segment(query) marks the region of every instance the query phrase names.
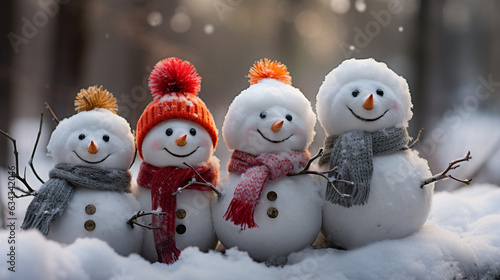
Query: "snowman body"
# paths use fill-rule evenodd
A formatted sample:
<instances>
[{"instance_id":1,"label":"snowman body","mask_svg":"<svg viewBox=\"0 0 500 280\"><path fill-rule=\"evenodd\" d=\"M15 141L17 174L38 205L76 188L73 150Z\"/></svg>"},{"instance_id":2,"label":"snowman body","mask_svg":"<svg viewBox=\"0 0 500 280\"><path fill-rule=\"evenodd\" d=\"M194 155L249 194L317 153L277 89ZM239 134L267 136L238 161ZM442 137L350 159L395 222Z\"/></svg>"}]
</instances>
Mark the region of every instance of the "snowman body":
<instances>
[{"instance_id":1,"label":"snowman body","mask_svg":"<svg viewBox=\"0 0 500 280\"><path fill-rule=\"evenodd\" d=\"M434 184L428 184L422 188L421 183L432 175L427 162L419 156L418 152L404 147L378 154L374 150L373 143L374 154L371 158L373 169L369 183L368 197L365 201L344 207L329 201L325 202L323 213L323 232L330 242L341 248L352 249L380 240L402 238L420 229L427 219L431 207ZM328 137L338 137L355 130L364 134L377 133L387 135L394 130L404 131L402 138L388 138L383 141L410 142L405 131L412 116L412 104L408 85L405 79L397 75L384 64L371 59L351 59L345 61L326 76L317 96L316 106L319 120ZM350 143L351 147L368 147L366 142ZM340 151L356 158L358 150ZM322 170L333 168L329 163L318 167ZM328 160L336 159L332 154ZM350 166L351 170L355 170L357 166ZM357 164L364 161L358 160Z\"/></svg>"},{"instance_id":2,"label":"snowman body","mask_svg":"<svg viewBox=\"0 0 500 280\"><path fill-rule=\"evenodd\" d=\"M139 209L139 204L134 196L129 193L121 193L113 191L107 191L84 189L76 189L73 194L63 215L53 222L49 231L48 238L66 244L71 244L78 238L98 238L108 243L118 254L126 256L132 253L139 253L142 245L142 229L136 227L132 228L127 222Z\"/></svg>"},{"instance_id":3,"label":"snowman body","mask_svg":"<svg viewBox=\"0 0 500 280\"><path fill-rule=\"evenodd\" d=\"M212 160L218 168L218 159L213 156L212 142L208 133L198 124L192 121L181 119L170 119L160 123L150 130L143 140L142 151L144 162L157 167L174 166L180 168L189 168L183 164L187 163L194 167L201 166ZM211 204L215 197L215 193L211 191L204 191L185 189L176 194L175 229L175 238L176 246L180 251L189 246L196 246L202 251L207 251L216 247L217 241L212 222ZM141 256L153 262L158 260L152 229L145 232ZM153 209L152 205L151 190L139 185L137 196L142 211L151 211L162 212L162 209ZM140 219L141 224L151 224L151 216L147 216ZM178 139L184 139L185 143L179 146Z\"/></svg>"},{"instance_id":4,"label":"snowman body","mask_svg":"<svg viewBox=\"0 0 500 280\"><path fill-rule=\"evenodd\" d=\"M419 188L422 180L431 176L427 161L419 157L418 151L406 150L375 156L373 160L373 174L371 180L370 192L369 197L365 205L355 205L349 208L326 202L323 211L323 224L322 229L323 233L335 246L346 249L352 249L385 239L397 239L405 237L419 230L425 222L431 208L433 188L429 186Z\"/></svg>"},{"instance_id":5,"label":"snowman body","mask_svg":"<svg viewBox=\"0 0 500 280\"><path fill-rule=\"evenodd\" d=\"M177 249L181 250L190 246L196 246L202 251L206 252L211 249L215 248L218 240L214 232L211 215L211 204L214 199L214 193L194 190L184 190L177 195L176 220L176 231L175 236ZM144 239L142 247L141 255L147 259L153 262L158 260L158 258L154 242L153 232L149 230L144 233ZM152 209L151 200L151 191L146 188L140 187L137 194L138 199L142 209ZM141 218L141 223L151 224L151 216Z\"/></svg>"},{"instance_id":6,"label":"snowman body","mask_svg":"<svg viewBox=\"0 0 500 280\"><path fill-rule=\"evenodd\" d=\"M286 256L292 252L298 251L313 244L321 228L321 209L322 201L319 187L313 183L313 179L308 175L301 176L291 177L286 176L269 181L263 189L259 202L255 210L254 219L258 227L243 230L233 223L222 218L214 219L214 226L218 237L226 247L237 247L241 250L248 252L251 257L258 261L264 261L274 256ZM220 182L219 186L222 190L222 197L214 203L213 212L214 217L223 217L233 197L236 186L241 182L241 174L232 172L225 180Z\"/></svg>"}]
</instances>

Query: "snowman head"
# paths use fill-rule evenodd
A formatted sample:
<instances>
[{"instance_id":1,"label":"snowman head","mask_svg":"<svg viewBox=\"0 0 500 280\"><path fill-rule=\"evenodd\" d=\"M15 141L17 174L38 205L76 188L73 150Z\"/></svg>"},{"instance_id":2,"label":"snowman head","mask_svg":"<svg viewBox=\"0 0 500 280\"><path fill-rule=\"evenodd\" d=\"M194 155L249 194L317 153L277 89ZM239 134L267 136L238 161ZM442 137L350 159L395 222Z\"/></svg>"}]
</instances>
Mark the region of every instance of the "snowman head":
<instances>
[{"instance_id":1,"label":"snowman head","mask_svg":"<svg viewBox=\"0 0 500 280\"><path fill-rule=\"evenodd\" d=\"M412 115L412 106L410 93L406 80L388 68L385 63L378 62L371 59L352 59L344 61L336 68L326 75L325 79L318 92L316 107L319 121L327 135L339 135L348 131L357 130L372 132L387 128L396 127L400 128L407 127Z\"/></svg>"},{"instance_id":2,"label":"snowman head","mask_svg":"<svg viewBox=\"0 0 500 280\"><path fill-rule=\"evenodd\" d=\"M232 102L225 117L222 129L224 140L230 150L238 150L255 155L266 153L274 153L292 151L303 151L307 149L313 140L316 117L309 102L299 89L291 86L291 79L285 65L265 59L258 62L252 67L249 74L251 86L239 94Z\"/></svg>"},{"instance_id":3,"label":"snowman head","mask_svg":"<svg viewBox=\"0 0 500 280\"><path fill-rule=\"evenodd\" d=\"M157 63L149 78L149 85L154 99L147 107L138 121L136 138L139 156L148 164L158 167L174 166L179 167L187 167L182 163L187 163L193 166L204 165L212 156L217 143L217 130L212 116L204 103L197 95L200 89L200 80L201 80L193 65L177 58L168 58Z\"/></svg>"},{"instance_id":4,"label":"snowman head","mask_svg":"<svg viewBox=\"0 0 500 280\"><path fill-rule=\"evenodd\" d=\"M144 161L151 165L158 167L174 166L179 167L187 167L182 163L187 163L193 166L199 165L201 163L207 162L212 155L214 150L211 138L208 132L202 126L195 122L188 120L176 118L163 121L151 129L144 138L143 143L142 153Z\"/></svg>"},{"instance_id":5,"label":"snowman head","mask_svg":"<svg viewBox=\"0 0 500 280\"><path fill-rule=\"evenodd\" d=\"M56 163L67 163L86 166L102 168L112 168L116 169L127 170L133 160L135 152L134 139L127 121L115 113L117 108L115 98L107 91L95 86L80 91L75 102L78 113L61 121L52 134L47 147L49 155L53 158Z\"/></svg>"}]
</instances>

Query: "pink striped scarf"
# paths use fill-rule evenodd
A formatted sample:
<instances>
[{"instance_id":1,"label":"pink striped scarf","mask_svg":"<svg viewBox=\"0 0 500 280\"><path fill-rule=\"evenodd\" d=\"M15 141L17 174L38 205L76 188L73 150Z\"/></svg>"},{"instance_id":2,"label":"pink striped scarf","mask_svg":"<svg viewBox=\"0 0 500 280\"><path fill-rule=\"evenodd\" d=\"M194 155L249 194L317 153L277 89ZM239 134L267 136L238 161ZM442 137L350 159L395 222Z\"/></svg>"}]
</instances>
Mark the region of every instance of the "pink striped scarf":
<instances>
[{"instance_id":1,"label":"pink striped scarf","mask_svg":"<svg viewBox=\"0 0 500 280\"><path fill-rule=\"evenodd\" d=\"M279 153L265 154L256 157L247 153L235 150L228 165L228 171L233 172L243 173L242 180L235 189L233 198L224 216L226 220L231 221L236 225L240 225L242 229L258 227L254 220L254 213L261 196L262 191L268 180L273 180L291 173L300 171L305 167L311 155L306 151L301 152L295 151Z\"/></svg>"}]
</instances>

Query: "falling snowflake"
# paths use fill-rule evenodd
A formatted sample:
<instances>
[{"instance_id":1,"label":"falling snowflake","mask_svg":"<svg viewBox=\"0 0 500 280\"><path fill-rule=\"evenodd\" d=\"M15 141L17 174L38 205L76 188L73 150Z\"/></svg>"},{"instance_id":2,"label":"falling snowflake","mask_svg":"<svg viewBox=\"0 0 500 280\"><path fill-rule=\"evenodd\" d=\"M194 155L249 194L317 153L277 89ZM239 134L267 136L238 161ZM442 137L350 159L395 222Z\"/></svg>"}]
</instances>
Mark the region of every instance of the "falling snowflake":
<instances>
[{"instance_id":1,"label":"falling snowflake","mask_svg":"<svg viewBox=\"0 0 500 280\"><path fill-rule=\"evenodd\" d=\"M156 11L153 11L147 15L147 21L149 25L155 27L161 25L163 22L163 17L161 13Z\"/></svg>"},{"instance_id":2,"label":"falling snowflake","mask_svg":"<svg viewBox=\"0 0 500 280\"><path fill-rule=\"evenodd\" d=\"M204 32L207 34L212 34L214 32L214 28L213 25L209 24L208 24L204 26Z\"/></svg>"},{"instance_id":3,"label":"falling snowflake","mask_svg":"<svg viewBox=\"0 0 500 280\"><path fill-rule=\"evenodd\" d=\"M366 4L364 0L356 0L355 5L356 10L361 13L365 12L366 8Z\"/></svg>"}]
</instances>

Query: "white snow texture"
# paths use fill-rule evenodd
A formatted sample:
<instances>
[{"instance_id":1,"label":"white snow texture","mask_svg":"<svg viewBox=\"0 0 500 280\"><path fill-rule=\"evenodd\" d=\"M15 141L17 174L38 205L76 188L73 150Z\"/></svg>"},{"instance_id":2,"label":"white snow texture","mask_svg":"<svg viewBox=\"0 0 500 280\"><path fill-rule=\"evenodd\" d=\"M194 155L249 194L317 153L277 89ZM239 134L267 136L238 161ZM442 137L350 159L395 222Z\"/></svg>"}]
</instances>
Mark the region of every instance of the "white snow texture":
<instances>
[{"instance_id":1,"label":"white snow texture","mask_svg":"<svg viewBox=\"0 0 500 280\"><path fill-rule=\"evenodd\" d=\"M8 270L7 254L10 246L7 242L9 231L0 231L0 244L2 259L0 263L0 279L167 279L465 279L493 279L500 274L500 187L487 184L470 186L453 192L443 192L435 195L432 211L425 225L420 231L402 239L381 241L350 251L342 251L330 248L315 249L309 248L289 256L287 265L280 267L270 266L252 261L246 253L233 249L227 250L225 255L214 251L203 253L193 247L189 247L182 251L179 261L171 265L156 263L152 264L135 254L125 257L118 255L103 241L96 239L79 239L74 243L67 246L48 240L36 231L16 231L16 273Z\"/></svg>"}]
</instances>

